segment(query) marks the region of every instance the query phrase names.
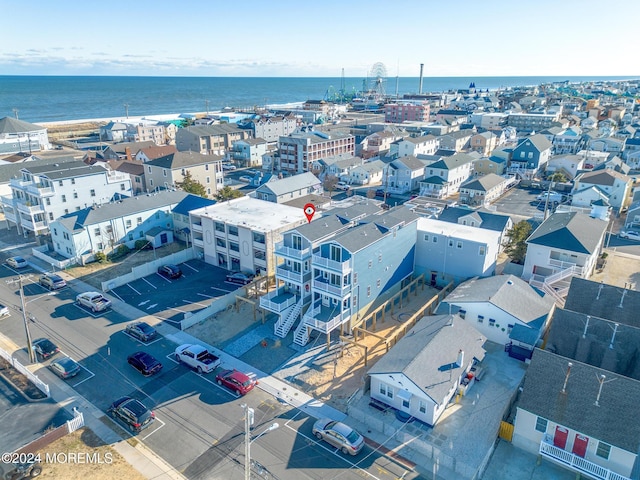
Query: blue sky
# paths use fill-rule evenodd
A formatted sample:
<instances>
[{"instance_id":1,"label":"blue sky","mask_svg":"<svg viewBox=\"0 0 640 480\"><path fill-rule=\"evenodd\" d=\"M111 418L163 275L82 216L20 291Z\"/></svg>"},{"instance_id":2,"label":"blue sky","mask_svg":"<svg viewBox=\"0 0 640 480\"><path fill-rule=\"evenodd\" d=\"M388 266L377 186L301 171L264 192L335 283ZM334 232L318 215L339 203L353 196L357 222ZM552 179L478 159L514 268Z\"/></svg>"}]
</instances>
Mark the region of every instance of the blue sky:
<instances>
[{"instance_id":1,"label":"blue sky","mask_svg":"<svg viewBox=\"0 0 640 480\"><path fill-rule=\"evenodd\" d=\"M640 16L640 0L465 0L439 1L317 0L313 1L265 0L188 0L183 2L160 0L113 0L106 2L67 0L31 0L22 3L11 0L0 0L0 12L14 11L14 19L4 15L0 32L0 75L137 75L172 76L340 76L343 67L347 77L365 76L375 62L385 63L389 76L419 76L419 63L425 63L425 76L589 76L640 75L640 61L633 51L637 45L635 24Z\"/></svg>"}]
</instances>

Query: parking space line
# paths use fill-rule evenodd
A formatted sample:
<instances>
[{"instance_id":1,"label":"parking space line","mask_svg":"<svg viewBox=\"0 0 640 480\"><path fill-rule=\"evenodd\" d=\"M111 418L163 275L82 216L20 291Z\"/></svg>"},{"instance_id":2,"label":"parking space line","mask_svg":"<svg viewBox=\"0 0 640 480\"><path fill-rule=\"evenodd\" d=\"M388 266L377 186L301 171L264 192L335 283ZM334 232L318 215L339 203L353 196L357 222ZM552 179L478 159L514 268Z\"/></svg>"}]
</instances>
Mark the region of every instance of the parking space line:
<instances>
[{"instance_id":1,"label":"parking space line","mask_svg":"<svg viewBox=\"0 0 640 480\"><path fill-rule=\"evenodd\" d=\"M191 305L194 305L203 306L201 307L205 308L209 305L202 304L197 302L192 302L187 300L183 300L183 302L184 302Z\"/></svg>"},{"instance_id":2,"label":"parking space line","mask_svg":"<svg viewBox=\"0 0 640 480\"><path fill-rule=\"evenodd\" d=\"M136 293L139 295L143 295L142 294L128 283L126 285L130 288Z\"/></svg>"},{"instance_id":3,"label":"parking space line","mask_svg":"<svg viewBox=\"0 0 640 480\"><path fill-rule=\"evenodd\" d=\"M113 290L110 290L109 293L117 298L121 301L125 303L123 299Z\"/></svg>"},{"instance_id":4,"label":"parking space line","mask_svg":"<svg viewBox=\"0 0 640 480\"><path fill-rule=\"evenodd\" d=\"M76 302L73 302L73 306L74 305L79 309L94 318L99 318L99 317L112 311L112 309L110 308L97 312L93 312L89 309L85 308L84 306L80 305Z\"/></svg>"},{"instance_id":5,"label":"parking space line","mask_svg":"<svg viewBox=\"0 0 640 480\"><path fill-rule=\"evenodd\" d=\"M164 280L169 283L172 283L171 280L170 280L162 275L158 273L155 274L157 275Z\"/></svg>"},{"instance_id":6,"label":"parking space line","mask_svg":"<svg viewBox=\"0 0 640 480\"><path fill-rule=\"evenodd\" d=\"M79 385L92 378L96 375L95 374L87 368L82 365L78 362L76 362L79 366L81 368L88 372L90 375L89 377L71 386L75 388L78 384ZM61 350L60 349L60 353L64 355L64 356L73 360L72 358Z\"/></svg>"},{"instance_id":7,"label":"parking space line","mask_svg":"<svg viewBox=\"0 0 640 480\"><path fill-rule=\"evenodd\" d=\"M341 450L335 447L331 448L327 448L328 443L318 439L314 436L310 437L289 425L288 426L288 422L284 424L284 427L289 429L293 431L296 435L300 435L311 442L345 461L347 463L353 468L363 473L367 476L373 479L378 480L382 480L374 475L358 466L368 455L363 458L359 459L357 463L352 462L348 457L339 453Z\"/></svg>"},{"instance_id":8,"label":"parking space line","mask_svg":"<svg viewBox=\"0 0 640 480\"><path fill-rule=\"evenodd\" d=\"M196 372L192 372L195 374L200 377L205 381L213 385L219 389L224 391L231 395L232 397L236 398L240 398L240 396L236 394L227 388L217 384L217 382L215 381L210 380L204 376L206 374L199 374Z\"/></svg>"},{"instance_id":9,"label":"parking space line","mask_svg":"<svg viewBox=\"0 0 640 480\"><path fill-rule=\"evenodd\" d=\"M218 298L216 297L200 293L197 293L197 295L202 296L208 298Z\"/></svg>"},{"instance_id":10,"label":"parking space line","mask_svg":"<svg viewBox=\"0 0 640 480\"><path fill-rule=\"evenodd\" d=\"M215 287L209 287L214 290L218 290L226 293L229 293L234 290L227 290Z\"/></svg>"},{"instance_id":11,"label":"parking space line","mask_svg":"<svg viewBox=\"0 0 640 480\"><path fill-rule=\"evenodd\" d=\"M187 313L186 311L178 309L179 308L169 307L169 310L173 310L183 313Z\"/></svg>"},{"instance_id":12,"label":"parking space line","mask_svg":"<svg viewBox=\"0 0 640 480\"><path fill-rule=\"evenodd\" d=\"M157 287L150 282L145 278L143 276L142 280L143 280L147 283L152 287L155 289L157 289Z\"/></svg>"},{"instance_id":13,"label":"parking space line","mask_svg":"<svg viewBox=\"0 0 640 480\"><path fill-rule=\"evenodd\" d=\"M162 425L144 437L143 436L142 440L146 440L146 439L166 425L164 421L163 423L157 416L155 420L161 423Z\"/></svg>"},{"instance_id":14,"label":"parking space line","mask_svg":"<svg viewBox=\"0 0 640 480\"><path fill-rule=\"evenodd\" d=\"M160 336L151 342L146 343L141 340L136 338L128 333L124 330L121 331L121 332L130 338L136 341L141 343L142 345L147 346L151 345L161 340L162 340L163 337Z\"/></svg>"},{"instance_id":15,"label":"parking space line","mask_svg":"<svg viewBox=\"0 0 640 480\"><path fill-rule=\"evenodd\" d=\"M191 269L196 272L198 272L200 271L191 266L187 263L183 263L183 265Z\"/></svg>"},{"instance_id":16,"label":"parking space line","mask_svg":"<svg viewBox=\"0 0 640 480\"><path fill-rule=\"evenodd\" d=\"M171 353L171 354L166 355L166 358L173 362L174 363L178 365L182 364L176 360L175 357L175 353Z\"/></svg>"}]
</instances>

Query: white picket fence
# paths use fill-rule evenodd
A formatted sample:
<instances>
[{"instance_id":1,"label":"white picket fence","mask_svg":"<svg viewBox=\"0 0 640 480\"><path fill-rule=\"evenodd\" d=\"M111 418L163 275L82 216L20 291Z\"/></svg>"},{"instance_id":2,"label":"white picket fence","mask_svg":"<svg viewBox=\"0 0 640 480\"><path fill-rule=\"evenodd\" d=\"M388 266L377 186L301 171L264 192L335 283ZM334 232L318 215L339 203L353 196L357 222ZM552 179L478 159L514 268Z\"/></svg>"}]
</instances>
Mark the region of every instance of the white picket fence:
<instances>
[{"instance_id":1,"label":"white picket fence","mask_svg":"<svg viewBox=\"0 0 640 480\"><path fill-rule=\"evenodd\" d=\"M24 375L40 390L48 397L50 396L50 390L48 385L40 380L37 376L31 372L24 366L19 362L8 352L1 348L0 349L0 355L14 367L18 371Z\"/></svg>"}]
</instances>

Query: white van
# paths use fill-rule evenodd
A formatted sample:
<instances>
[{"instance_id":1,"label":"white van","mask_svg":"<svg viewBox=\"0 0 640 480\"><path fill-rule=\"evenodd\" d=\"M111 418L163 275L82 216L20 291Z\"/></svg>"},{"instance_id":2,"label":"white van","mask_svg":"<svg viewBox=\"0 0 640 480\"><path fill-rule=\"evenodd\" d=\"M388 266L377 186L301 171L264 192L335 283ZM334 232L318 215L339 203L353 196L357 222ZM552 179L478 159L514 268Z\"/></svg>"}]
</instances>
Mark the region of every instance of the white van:
<instances>
[{"instance_id":1,"label":"white van","mask_svg":"<svg viewBox=\"0 0 640 480\"><path fill-rule=\"evenodd\" d=\"M562 200L563 196L561 193L552 191L550 192L544 192L537 196L535 200L542 201L546 201L548 196L549 202L554 202L560 203Z\"/></svg>"}]
</instances>

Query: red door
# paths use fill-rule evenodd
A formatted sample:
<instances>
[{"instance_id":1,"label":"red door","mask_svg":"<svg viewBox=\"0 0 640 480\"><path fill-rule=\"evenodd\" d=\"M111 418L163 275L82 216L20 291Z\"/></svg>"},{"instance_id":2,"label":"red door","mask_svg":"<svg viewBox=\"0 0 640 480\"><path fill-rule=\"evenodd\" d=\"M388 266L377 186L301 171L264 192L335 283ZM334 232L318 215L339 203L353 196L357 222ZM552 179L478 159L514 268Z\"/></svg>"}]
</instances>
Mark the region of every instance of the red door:
<instances>
[{"instance_id":1,"label":"red door","mask_svg":"<svg viewBox=\"0 0 640 480\"><path fill-rule=\"evenodd\" d=\"M584 458L586 451L588 443L588 438L582 435L576 434L573 446L572 453L580 457Z\"/></svg>"},{"instance_id":2,"label":"red door","mask_svg":"<svg viewBox=\"0 0 640 480\"><path fill-rule=\"evenodd\" d=\"M564 450L566 446L568 434L568 430L565 428L560 426L556 426L553 445Z\"/></svg>"}]
</instances>

